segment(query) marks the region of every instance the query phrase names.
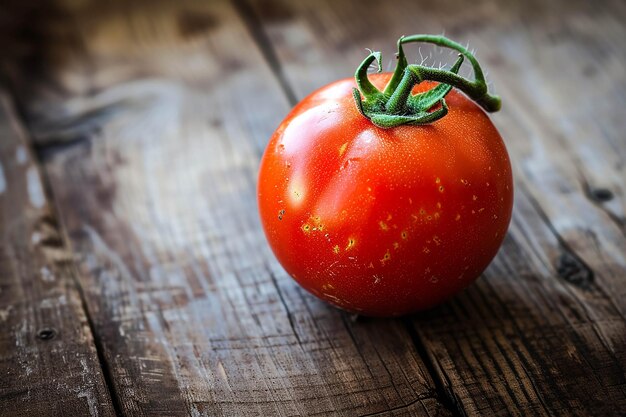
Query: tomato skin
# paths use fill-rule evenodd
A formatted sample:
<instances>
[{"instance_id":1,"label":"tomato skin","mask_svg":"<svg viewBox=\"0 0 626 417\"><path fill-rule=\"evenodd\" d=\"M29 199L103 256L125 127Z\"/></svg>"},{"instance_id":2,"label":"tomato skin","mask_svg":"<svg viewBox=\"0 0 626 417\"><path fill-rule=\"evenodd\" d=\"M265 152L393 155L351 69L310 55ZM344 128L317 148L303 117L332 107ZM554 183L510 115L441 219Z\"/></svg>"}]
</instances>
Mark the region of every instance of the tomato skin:
<instances>
[{"instance_id":1,"label":"tomato skin","mask_svg":"<svg viewBox=\"0 0 626 417\"><path fill-rule=\"evenodd\" d=\"M501 137L483 110L461 93L453 89L446 98L449 108L446 116L430 125L416 126L404 125L389 129L378 128L358 112L352 96L353 79L344 79L326 86L309 95L292 110L272 136L261 162L258 181L258 205L263 228L273 252L288 273L303 287L318 297L345 310L369 316L397 316L435 306L472 283L493 259L506 233L512 215L513 187L510 161ZM370 76L373 84L382 89L392 74L384 73ZM435 83L423 82L412 91L421 92L433 87Z\"/></svg>"}]
</instances>

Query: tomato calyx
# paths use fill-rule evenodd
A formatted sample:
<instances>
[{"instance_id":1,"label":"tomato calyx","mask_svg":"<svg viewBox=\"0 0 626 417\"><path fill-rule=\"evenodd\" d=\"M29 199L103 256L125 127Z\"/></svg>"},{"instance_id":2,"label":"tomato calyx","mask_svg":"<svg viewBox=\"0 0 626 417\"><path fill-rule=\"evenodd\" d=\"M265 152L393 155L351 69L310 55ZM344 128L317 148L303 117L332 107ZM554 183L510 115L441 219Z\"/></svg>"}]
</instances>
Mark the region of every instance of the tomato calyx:
<instances>
[{"instance_id":1,"label":"tomato calyx","mask_svg":"<svg viewBox=\"0 0 626 417\"><path fill-rule=\"evenodd\" d=\"M353 88L353 95L359 112L377 126L383 128L389 128L405 124L415 125L428 124L440 119L448 113L445 97L453 87L459 89L488 112L498 111L501 107L501 97L489 94L484 75L476 58L467 48L441 35L413 35L398 39L397 65L391 78L383 91L378 90L368 79L367 70L375 60L378 65L378 72L381 72L381 52L371 52L357 68L355 78L358 88ZM450 69L434 68L415 64L409 65L402 45L414 42L425 42L459 51L459 57ZM411 92L414 86L426 80L437 81L439 85L425 92L413 95ZM473 67L474 80L469 80L457 74L465 57Z\"/></svg>"}]
</instances>

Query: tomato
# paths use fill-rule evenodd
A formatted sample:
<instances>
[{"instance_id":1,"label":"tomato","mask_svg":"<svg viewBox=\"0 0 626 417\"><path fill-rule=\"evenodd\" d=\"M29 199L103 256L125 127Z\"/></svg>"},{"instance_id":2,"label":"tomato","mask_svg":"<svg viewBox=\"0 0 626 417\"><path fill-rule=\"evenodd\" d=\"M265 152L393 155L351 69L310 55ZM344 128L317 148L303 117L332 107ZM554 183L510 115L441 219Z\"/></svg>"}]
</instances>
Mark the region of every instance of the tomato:
<instances>
[{"instance_id":1,"label":"tomato","mask_svg":"<svg viewBox=\"0 0 626 417\"><path fill-rule=\"evenodd\" d=\"M347 311L372 316L397 316L435 306L472 283L493 259L506 233L512 212L513 188L510 160L501 137L485 112L461 92L453 89L446 97L449 113L434 123L422 126L404 125L386 129L376 126L359 112L352 95L355 80L346 78L326 86L309 95L291 111L272 136L262 159L258 179L258 205L263 228L274 254L291 277L312 294ZM372 85L382 89L393 74L385 73L371 76ZM413 88L413 94L433 88L437 83L424 81Z\"/></svg>"}]
</instances>

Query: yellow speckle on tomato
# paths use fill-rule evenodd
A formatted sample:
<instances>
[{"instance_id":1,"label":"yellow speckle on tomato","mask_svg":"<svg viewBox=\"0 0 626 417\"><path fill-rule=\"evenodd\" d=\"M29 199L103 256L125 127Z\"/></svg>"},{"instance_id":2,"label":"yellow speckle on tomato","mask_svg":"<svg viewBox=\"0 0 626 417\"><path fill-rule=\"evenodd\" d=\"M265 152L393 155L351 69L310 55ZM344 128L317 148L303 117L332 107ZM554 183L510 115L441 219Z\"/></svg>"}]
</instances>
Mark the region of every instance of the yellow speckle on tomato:
<instances>
[{"instance_id":1,"label":"yellow speckle on tomato","mask_svg":"<svg viewBox=\"0 0 626 417\"><path fill-rule=\"evenodd\" d=\"M348 144L348 142L345 142L340 146L338 150L339 152L339 156L342 156L346 149Z\"/></svg>"},{"instance_id":2,"label":"yellow speckle on tomato","mask_svg":"<svg viewBox=\"0 0 626 417\"><path fill-rule=\"evenodd\" d=\"M407 240L408 238L408 232L405 230L401 232L401 237L403 240Z\"/></svg>"},{"instance_id":3,"label":"yellow speckle on tomato","mask_svg":"<svg viewBox=\"0 0 626 417\"><path fill-rule=\"evenodd\" d=\"M381 230L385 231L389 230L389 228L387 224L383 221L382 220L379 222L379 226Z\"/></svg>"},{"instance_id":4,"label":"yellow speckle on tomato","mask_svg":"<svg viewBox=\"0 0 626 417\"><path fill-rule=\"evenodd\" d=\"M336 254L339 254L340 250L339 245L335 245L333 248L333 252Z\"/></svg>"},{"instance_id":5,"label":"yellow speckle on tomato","mask_svg":"<svg viewBox=\"0 0 626 417\"><path fill-rule=\"evenodd\" d=\"M385 262L389 261L391 258L390 250L388 248L380 261L384 266Z\"/></svg>"},{"instance_id":6,"label":"yellow speckle on tomato","mask_svg":"<svg viewBox=\"0 0 626 417\"><path fill-rule=\"evenodd\" d=\"M324 229L324 224L321 223L321 218L318 216L310 216L310 221L313 225L311 230L314 231L323 231Z\"/></svg>"},{"instance_id":7,"label":"yellow speckle on tomato","mask_svg":"<svg viewBox=\"0 0 626 417\"><path fill-rule=\"evenodd\" d=\"M348 238L348 242L346 247L345 249L346 251L352 249L355 245L356 244L356 240L353 238Z\"/></svg>"},{"instance_id":8,"label":"yellow speckle on tomato","mask_svg":"<svg viewBox=\"0 0 626 417\"><path fill-rule=\"evenodd\" d=\"M301 229L304 233L309 234L311 230L311 226L307 223L304 223L301 227Z\"/></svg>"}]
</instances>

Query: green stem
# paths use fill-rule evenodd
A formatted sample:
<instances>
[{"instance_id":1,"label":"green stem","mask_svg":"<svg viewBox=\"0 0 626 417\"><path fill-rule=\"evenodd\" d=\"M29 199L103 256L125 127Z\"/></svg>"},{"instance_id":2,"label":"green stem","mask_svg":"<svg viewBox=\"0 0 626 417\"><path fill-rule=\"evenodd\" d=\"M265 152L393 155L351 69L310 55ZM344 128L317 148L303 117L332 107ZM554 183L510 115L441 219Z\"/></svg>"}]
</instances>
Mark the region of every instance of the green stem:
<instances>
[{"instance_id":1,"label":"green stem","mask_svg":"<svg viewBox=\"0 0 626 417\"><path fill-rule=\"evenodd\" d=\"M425 92L413 95L410 96L408 100L408 107L414 111L420 111L418 109L429 108L436 104L440 97L445 97L453 87L451 85L440 83L439 85ZM451 72L457 74L464 60L463 55L459 55L458 59L450 69Z\"/></svg>"},{"instance_id":2,"label":"green stem","mask_svg":"<svg viewBox=\"0 0 626 417\"><path fill-rule=\"evenodd\" d=\"M357 70L355 76L359 90L354 93L356 102L360 112L378 126L385 128L406 124L424 124L433 122L448 114L444 98L452 87L459 89L487 111L492 112L499 110L501 106L500 97L489 94L482 69L473 54L463 46L442 36L432 35L413 35L398 39L398 64L384 91L380 92L367 78L367 69L375 59L378 63L380 72L380 54L372 52L361 64ZM450 70L439 69L418 65L409 65L403 50L403 45L411 42L425 42L453 49L460 53L459 58ZM440 84L429 91L415 95L411 94L413 87L425 80L438 81ZM470 80L457 75L464 57L472 64L474 79ZM442 108L433 112L428 111L437 103L441 103Z\"/></svg>"},{"instance_id":3,"label":"green stem","mask_svg":"<svg viewBox=\"0 0 626 417\"><path fill-rule=\"evenodd\" d=\"M501 98L488 94L486 84L475 81L470 81L456 74L443 70L416 65L409 65L405 71L412 72L416 74L417 79L436 81L458 88L483 107L487 112L494 112L500 110L501 106Z\"/></svg>"},{"instance_id":4,"label":"green stem","mask_svg":"<svg viewBox=\"0 0 626 417\"><path fill-rule=\"evenodd\" d=\"M420 42L431 43L440 46L456 50L465 56L471 63L474 73L474 81L484 86L484 92L487 92L486 82L481 68L478 62L472 53L460 44L445 37L440 35L412 35L410 36L401 38L401 44Z\"/></svg>"}]
</instances>

